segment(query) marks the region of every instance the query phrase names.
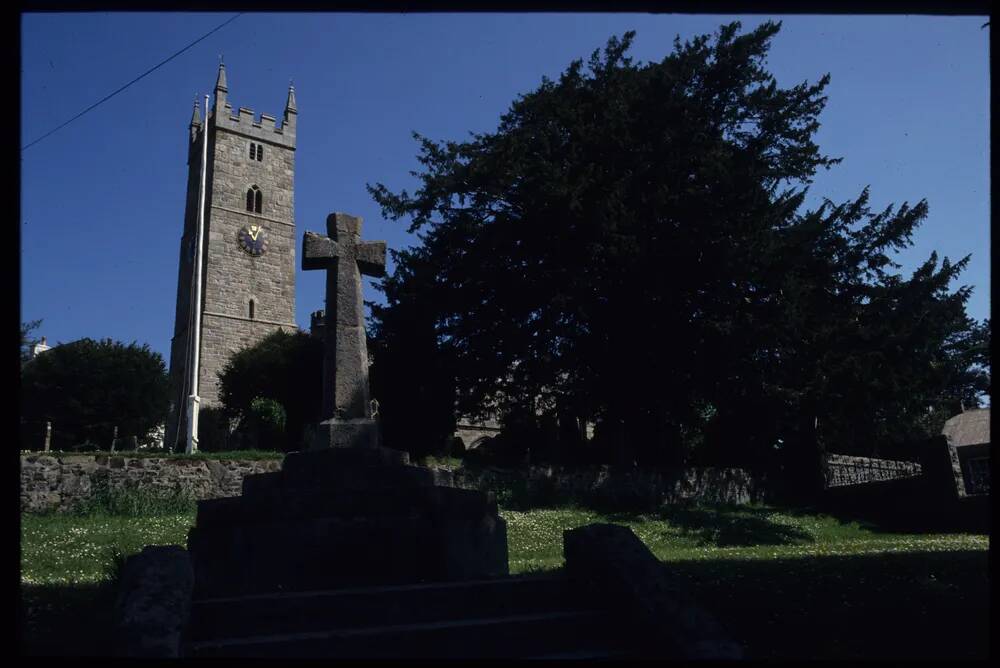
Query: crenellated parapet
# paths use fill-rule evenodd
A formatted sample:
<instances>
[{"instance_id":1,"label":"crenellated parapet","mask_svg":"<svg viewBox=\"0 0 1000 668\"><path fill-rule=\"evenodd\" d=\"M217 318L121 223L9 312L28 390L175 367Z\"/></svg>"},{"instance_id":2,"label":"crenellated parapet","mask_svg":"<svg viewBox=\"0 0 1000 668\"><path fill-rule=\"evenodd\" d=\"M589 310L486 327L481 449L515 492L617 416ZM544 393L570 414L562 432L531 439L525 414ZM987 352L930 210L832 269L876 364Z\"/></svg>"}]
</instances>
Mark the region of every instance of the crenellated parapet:
<instances>
[{"instance_id":1,"label":"crenellated parapet","mask_svg":"<svg viewBox=\"0 0 1000 668\"><path fill-rule=\"evenodd\" d=\"M296 127L297 111L295 103L294 91L290 85L288 101L280 126L275 117L263 112L258 119L253 110L245 107L239 107L234 114L232 105L228 100L228 87L224 64L220 64L218 80L215 89L215 104L209 116L210 121L215 128L219 128L266 143L274 144L294 150L296 142Z\"/></svg>"}]
</instances>

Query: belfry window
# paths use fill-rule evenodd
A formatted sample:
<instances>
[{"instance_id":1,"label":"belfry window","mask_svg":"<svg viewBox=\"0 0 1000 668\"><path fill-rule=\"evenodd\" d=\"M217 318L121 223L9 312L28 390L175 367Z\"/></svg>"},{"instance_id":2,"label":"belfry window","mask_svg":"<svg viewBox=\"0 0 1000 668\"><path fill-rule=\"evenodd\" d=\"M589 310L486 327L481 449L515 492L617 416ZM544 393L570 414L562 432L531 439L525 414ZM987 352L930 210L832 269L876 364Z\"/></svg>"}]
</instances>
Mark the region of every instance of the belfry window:
<instances>
[{"instance_id":1,"label":"belfry window","mask_svg":"<svg viewBox=\"0 0 1000 668\"><path fill-rule=\"evenodd\" d=\"M246 194L246 208L247 212L262 213L262 193L256 185L252 185L248 190Z\"/></svg>"},{"instance_id":2,"label":"belfry window","mask_svg":"<svg viewBox=\"0 0 1000 668\"><path fill-rule=\"evenodd\" d=\"M263 151L263 146L255 143L251 141L249 145L250 147L249 154L250 160L262 161Z\"/></svg>"},{"instance_id":3,"label":"belfry window","mask_svg":"<svg viewBox=\"0 0 1000 668\"><path fill-rule=\"evenodd\" d=\"M263 146L261 145L257 145L256 154L256 160L258 161L262 161L263 151Z\"/></svg>"},{"instance_id":4,"label":"belfry window","mask_svg":"<svg viewBox=\"0 0 1000 668\"><path fill-rule=\"evenodd\" d=\"M249 314L249 319L253 320L255 316L255 303L253 299L249 299L249 306L248 310Z\"/></svg>"}]
</instances>

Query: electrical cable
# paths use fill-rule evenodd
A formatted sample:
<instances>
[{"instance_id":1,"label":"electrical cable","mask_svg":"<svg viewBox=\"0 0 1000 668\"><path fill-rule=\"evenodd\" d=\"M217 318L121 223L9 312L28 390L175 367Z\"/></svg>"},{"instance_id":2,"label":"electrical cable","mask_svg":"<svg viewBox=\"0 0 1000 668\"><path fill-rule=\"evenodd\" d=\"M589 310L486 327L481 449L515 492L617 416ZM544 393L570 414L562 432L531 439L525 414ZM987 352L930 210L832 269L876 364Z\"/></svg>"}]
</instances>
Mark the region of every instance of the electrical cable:
<instances>
[{"instance_id":1,"label":"electrical cable","mask_svg":"<svg viewBox=\"0 0 1000 668\"><path fill-rule=\"evenodd\" d=\"M84 115L102 104L159 68L205 39L230 23L243 14L242 12L235 15L196 40L145 72L76 115L57 127L31 142L21 148L21 152L36 144Z\"/></svg>"}]
</instances>

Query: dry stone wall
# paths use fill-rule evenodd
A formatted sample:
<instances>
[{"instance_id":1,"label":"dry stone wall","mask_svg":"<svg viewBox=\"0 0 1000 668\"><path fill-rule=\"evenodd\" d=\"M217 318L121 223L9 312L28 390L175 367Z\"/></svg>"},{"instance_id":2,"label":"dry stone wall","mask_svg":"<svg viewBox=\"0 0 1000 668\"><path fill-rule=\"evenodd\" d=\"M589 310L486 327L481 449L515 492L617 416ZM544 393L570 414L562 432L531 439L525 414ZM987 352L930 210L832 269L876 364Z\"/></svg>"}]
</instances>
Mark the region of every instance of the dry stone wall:
<instances>
[{"instance_id":1,"label":"dry stone wall","mask_svg":"<svg viewBox=\"0 0 1000 668\"><path fill-rule=\"evenodd\" d=\"M39 454L20 456L21 510L26 512L67 511L89 498L99 489L136 489L148 492L183 493L200 500L241 495L243 477L251 474L278 471L281 466L280 460L194 460L97 455L48 456Z\"/></svg>"},{"instance_id":2,"label":"dry stone wall","mask_svg":"<svg viewBox=\"0 0 1000 668\"><path fill-rule=\"evenodd\" d=\"M577 498L614 504L655 506L690 501L709 503L742 504L765 502L767 496L766 481L760 476L742 469L700 468L657 470L604 466L578 469L536 466L526 470L491 468L436 469L435 476L439 484L499 493L519 486L533 499ZM136 489L151 493L184 493L199 500L240 496L245 475L281 470L281 460L178 459L99 455L62 455L27 454L21 456L21 510L28 512L65 511L90 498L97 489Z\"/></svg>"},{"instance_id":3,"label":"dry stone wall","mask_svg":"<svg viewBox=\"0 0 1000 668\"><path fill-rule=\"evenodd\" d=\"M534 466L525 471L497 468L475 469L460 468L453 471L455 486L498 492L522 484L528 497L537 499L552 498L573 498L612 505L633 506L637 504L650 507L685 502L736 504L763 503L767 498L767 485L763 476L743 469L727 468L643 469L628 467L605 466L582 468L567 468L547 466Z\"/></svg>"},{"instance_id":4,"label":"dry stone wall","mask_svg":"<svg viewBox=\"0 0 1000 668\"><path fill-rule=\"evenodd\" d=\"M834 487L864 484L874 482L900 479L921 476L922 468L918 462L879 459L833 454L826 455L824 471L825 484L827 488Z\"/></svg>"}]
</instances>

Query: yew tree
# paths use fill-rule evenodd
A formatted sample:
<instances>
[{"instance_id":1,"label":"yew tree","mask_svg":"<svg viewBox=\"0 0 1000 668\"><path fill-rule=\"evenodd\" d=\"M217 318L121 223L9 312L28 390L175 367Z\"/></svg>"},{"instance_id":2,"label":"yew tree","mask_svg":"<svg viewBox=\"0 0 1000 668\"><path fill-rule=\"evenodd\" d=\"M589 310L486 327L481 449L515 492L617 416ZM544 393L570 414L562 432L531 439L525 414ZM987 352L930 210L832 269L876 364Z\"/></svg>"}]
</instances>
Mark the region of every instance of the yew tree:
<instances>
[{"instance_id":1,"label":"yew tree","mask_svg":"<svg viewBox=\"0 0 1000 668\"><path fill-rule=\"evenodd\" d=\"M393 253L397 269L381 283L387 304L373 306L373 333L396 364L380 373L399 395L439 377L439 406L472 415L495 407L504 415L570 414L595 422L609 446L660 463L692 460L752 463L795 448L811 452L820 441L837 450L870 450L879 439L932 430L926 417L960 395L969 400L988 387L988 358L968 352L988 336L988 323L974 323L964 312L970 289L948 287L967 262L931 259L908 278L893 260L928 214L926 201L871 210L867 188L853 201L806 207L807 191L817 171L838 164L814 142L830 76L781 87L765 66L769 45L781 25L768 22L746 34L733 22L710 35L679 41L660 62L636 63L628 54L635 33L627 33L514 101L494 132L473 133L467 141L433 141L418 134L419 187L412 193L377 183L368 188L388 218L407 220L419 243Z\"/></svg>"}]
</instances>

